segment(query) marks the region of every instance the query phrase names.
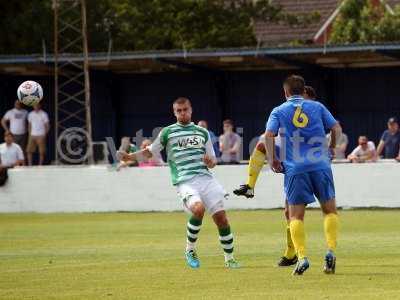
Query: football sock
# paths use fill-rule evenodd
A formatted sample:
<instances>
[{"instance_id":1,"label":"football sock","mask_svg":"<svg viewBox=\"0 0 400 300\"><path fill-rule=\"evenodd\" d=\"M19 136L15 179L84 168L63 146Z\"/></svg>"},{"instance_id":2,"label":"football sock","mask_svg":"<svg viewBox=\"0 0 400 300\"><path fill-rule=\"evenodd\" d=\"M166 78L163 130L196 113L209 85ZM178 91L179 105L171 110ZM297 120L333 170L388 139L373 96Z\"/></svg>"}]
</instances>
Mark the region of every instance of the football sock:
<instances>
[{"instance_id":1,"label":"football sock","mask_svg":"<svg viewBox=\"0 0 400 300\"><path fill-rule=\"evenodd\" d=\"M286 236L287 242L286 249L284 254L285 255L283 256L289 259L295 258L294 257L296 253L294 245L291 237L290 226L290 221L287 222L286 231Z\"/></svg>"},{"instance_id":2,"label":"football sock","mask_svg":"<svg viewBox=\"0 0 400 300\"><path fill-rule=\"evenodd\" d=\"M324 230L328 248L331 251L335 251L337 243L337 239L338 225L339 221L338 219L338 215L334 213L330 213L325 216L324 221Z\"/></svg>"},{"instance_id":3,"label":"football sock","mask_svg":"<svg viewBox=\"0 0 400 300\"><path fill-rule=\"evenodd\" d=\"M229 226L225 228L219 228L219 239L224 252L225 260L226 261L233 259L233 249L234 251L233 242L233 235L231 232L230 226Z\"/></svg>"},{"instance_id":4,"label":"football sock","mask_svg":"<svg viewBox=\"0 0 400 300\"><path fill-rule=\"evenodd\" d=\"M302 220L294 219L296 220L291 220L290 225L290 231L293 243L295 247L299 259L303 259L306 255L305 250L305 236L304 223Z\"/></svg>"},{"instance_id":5,"label":"football sock","mask_svg":"<svg viewBox=\"0 0 400 300\"><path fill-rule=\"evenodd\" d=\"M187 242L186 251L194 250L195 249L195 245L198 237L199 232L201 228L202 221L200 218L200 220L196 218L193 216L191 216L187 224Z\"/></svg>"},{"instance_id":6,"label":"football sock","mask_svg":"<svg viewBox=\"0 0 400 300\"><path fill-rule=\"evenodd\" d=\"M254 188L258 177L260 172L263 168L266 157L266 154L255 148L250 158L249 164L248 167L248 172L247 185L248 185L252 188Z\"/></svg>"}]
</instances>

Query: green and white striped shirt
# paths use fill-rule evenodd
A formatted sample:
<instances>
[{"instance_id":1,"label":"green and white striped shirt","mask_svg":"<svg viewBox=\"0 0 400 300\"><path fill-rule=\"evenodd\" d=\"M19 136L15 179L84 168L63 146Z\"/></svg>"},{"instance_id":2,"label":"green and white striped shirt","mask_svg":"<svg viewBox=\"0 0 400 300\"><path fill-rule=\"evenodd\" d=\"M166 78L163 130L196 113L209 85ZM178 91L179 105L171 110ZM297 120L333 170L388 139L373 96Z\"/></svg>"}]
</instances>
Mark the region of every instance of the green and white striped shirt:
<instances>
[{"instance_id":1,"label":"green and white striped shirt","mask_svg":"<svg viewBox=\"0 0 400 300\"><path fill-rule=\"evenodd\" d=\"M162 129L162 130L156 140L147 149L154 154L158 153L165 148L167 153L167 159L171 173L173 186L189 180L198 175L207 175L212 176L203 160L205 154L215 158L215 154L209 134L207 129L205 129L192 123L185 125L176 123Z\"/></svg>"}]
</instances>

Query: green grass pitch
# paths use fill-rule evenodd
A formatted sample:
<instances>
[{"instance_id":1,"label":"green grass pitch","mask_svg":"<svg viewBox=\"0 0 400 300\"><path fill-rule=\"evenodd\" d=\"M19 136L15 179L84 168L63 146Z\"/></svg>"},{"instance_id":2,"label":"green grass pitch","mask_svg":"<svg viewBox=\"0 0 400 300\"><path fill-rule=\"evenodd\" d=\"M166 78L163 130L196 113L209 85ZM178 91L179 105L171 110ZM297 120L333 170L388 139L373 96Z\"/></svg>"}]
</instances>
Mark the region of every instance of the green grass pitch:
<instances>
[{"instance_id":1,"label":"green grass pitch","mask_svg":"<svg viewBox=\"0 0 400 300\"><path fill-rule=\"evenodd\" d=\"M202 265L199 270L191 270L186 265L183 257L186 217L184 213L126 213L78 214L0 214L0 299L214 299L400 299L400 220L400 210L368 210L342 211L336 276L321 273L325 246L320 210L308 211L306 217L308 253L311 263L311 269L302 277L291 277L292 268L279 268L275 266L285 244L285 229L281 210L266 211L230 211L229 215L235 238L235 252L244 268L237 270L228 270L223 267L223 258L214 224L208 216L205 220L198 243L198 251Z\"/></svg>"}]
</instances>

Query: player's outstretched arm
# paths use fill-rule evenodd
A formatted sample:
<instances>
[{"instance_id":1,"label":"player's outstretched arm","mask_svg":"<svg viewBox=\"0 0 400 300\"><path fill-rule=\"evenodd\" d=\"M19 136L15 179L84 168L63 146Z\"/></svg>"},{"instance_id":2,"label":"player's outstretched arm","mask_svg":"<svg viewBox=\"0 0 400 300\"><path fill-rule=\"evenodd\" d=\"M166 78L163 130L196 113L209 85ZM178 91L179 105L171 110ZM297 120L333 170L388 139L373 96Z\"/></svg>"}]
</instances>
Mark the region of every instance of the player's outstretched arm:
<instances>
[{"instance_id":1,"label":"player's outstretched arm","mask_svg":"<svg viewBox=\"0 0 400 300\"><path fill-rule=\"evenodd\" d=\"M137 161L139 162L150 158L154 155L152 154L160 153L160 151L164 148L165 144L161 141L164 131L165 130L162 130L152 144L148 146L144 149L129 154L123 151L119 151L119 155L120 155L122 161Z\"/></svg>"},{"instance_id":2,"label":"player's outstretched arm","mask_svg":"<svg viewBox=\"0 0 400 300\"><path fill-rule=\"evenodd\" d=\"M152 153L147 149L142 149L144 150L137 151L133 153L129 153L129 154L124 151L119 151L119 155L120 155L122 161L126 162L137 161L141 161L144 159L150 158L152 157Z\"/></svg>"}]
</instances>

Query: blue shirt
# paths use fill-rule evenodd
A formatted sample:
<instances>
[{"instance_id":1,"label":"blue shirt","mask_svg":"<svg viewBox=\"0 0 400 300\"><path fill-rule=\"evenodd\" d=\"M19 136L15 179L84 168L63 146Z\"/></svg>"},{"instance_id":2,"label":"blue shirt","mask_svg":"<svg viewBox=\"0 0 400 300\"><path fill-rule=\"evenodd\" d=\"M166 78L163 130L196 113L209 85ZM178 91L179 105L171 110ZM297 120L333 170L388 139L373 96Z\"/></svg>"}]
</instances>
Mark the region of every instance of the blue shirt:
<instances>
[{"instance_id":1,"label":"blue shirt","mask_svg":"<svg viewBox=\"0 0 400 300\"><path fill-rule=\"evenodd\" d=\"M381 138L381 140L385 142L384 147L384 158L390 159L395 158L399 155L400 145L400 131L395 132L397 133L391 134L389 130L385 130Z\"/></svg>"},{"instance_id":2,"label":"blue shirt","mask_svg":"<svg viewBox=\"0 0 400 300\"><path fill-rule=\"evenodd\" d=\"M330 161L326 136L326 131L332 128L337 122L324 105L317 101L307 100L300 96L292 96L286 102L279 106L274 108L270 115L266 125L266 130L272 132L276 135L279 131L281 138L281 152L280 158L283 164L286 174L290 176L302 173L325 169L330 169Z\"/></svg>"}]
</instances>

